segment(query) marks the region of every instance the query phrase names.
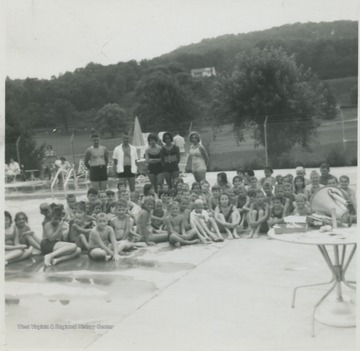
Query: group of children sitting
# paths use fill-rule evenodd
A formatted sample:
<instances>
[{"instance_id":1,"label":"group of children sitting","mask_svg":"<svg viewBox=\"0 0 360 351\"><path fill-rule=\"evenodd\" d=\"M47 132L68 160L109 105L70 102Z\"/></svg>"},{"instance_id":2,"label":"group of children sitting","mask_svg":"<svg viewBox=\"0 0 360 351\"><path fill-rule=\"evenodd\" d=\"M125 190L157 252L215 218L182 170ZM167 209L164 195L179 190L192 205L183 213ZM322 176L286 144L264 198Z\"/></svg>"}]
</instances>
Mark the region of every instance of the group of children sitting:
<instances>
[{"instance_id":1,"label":"group of children sitting","mask_svg":"<svg viewBox=\"0 0 360 351\"><path fill-rule=\"evenodd\" d=\"M265 233L275 224L284 222L284 217L291 214L305 216L311 213L309 203L310 198L314 192L322 186L329 185L341 188L348 203L350 213L356 214L356 202L355 193L349 186L349 178L345 175L340 177L339 181L329 173L330 169L326 163L320 166L320 173L312 171L308 180L303 167L296 167L296 177L289 175L272 177L273 170L269 167L264 168L264 177L259 180L254 176L254 172L239 170L230 185L224 172L217 174L217 183L212 186L205 180L192 183L191 187L181 178L176 179L172 190L165 184L156 195L152 184L145 184L142 196L137 192L130 193L124 184L119 183L117 194L112 190L98 191L92 188L88 190L86 201L77 201L75 194L67 194L66 205L42 203L39 212L45 217L42 223L43 233L41 241L28 226L28 218L24 212L17 212L13 220L11 214L5 210L5 264L30 257L36 250L44 255L44 266L50 266L79 256L82 251L87 251L89 258L96 260L117 260L127 251L166 241L175 247L203 243L219 242L227 238L237 239L242 232L249 238L258 237L260 233Z\"/></svg>"}]
</instances>

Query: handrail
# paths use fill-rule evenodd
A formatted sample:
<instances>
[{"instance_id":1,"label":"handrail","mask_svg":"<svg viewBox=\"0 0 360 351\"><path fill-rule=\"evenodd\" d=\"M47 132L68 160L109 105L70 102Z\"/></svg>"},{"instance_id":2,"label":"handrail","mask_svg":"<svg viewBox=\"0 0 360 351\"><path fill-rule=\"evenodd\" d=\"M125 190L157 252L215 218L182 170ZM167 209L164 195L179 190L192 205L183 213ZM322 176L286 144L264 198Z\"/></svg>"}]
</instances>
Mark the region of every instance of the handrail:
<instances>
[{"instance_id":1,"label":"handrail","mask_svg":"<svg viewBox=\"0 0 360 351\"><path fill-rule=\"evenodd\" d=\"M76 171L74 167L73 167L68 171L65 182L64 183L64 190L66 194L68 184L71 177L73 175L75 189L78 190L78 186L76 174Z\"/></svg>"},{"instance_id":2,"label":"handrail","mask_svg":"<svg viewBox=\"0 0 360 351\"><path fill-rule=\"evenodd\" d=\"M58 180L59 175L61 172L61 175L63 179L62 178L63 182L64 185L64 174L62 169L60 167L57 171L51 184L51 191L53 199L54 197L54 187L56 183Z\"/></svg>"}]
</instances>

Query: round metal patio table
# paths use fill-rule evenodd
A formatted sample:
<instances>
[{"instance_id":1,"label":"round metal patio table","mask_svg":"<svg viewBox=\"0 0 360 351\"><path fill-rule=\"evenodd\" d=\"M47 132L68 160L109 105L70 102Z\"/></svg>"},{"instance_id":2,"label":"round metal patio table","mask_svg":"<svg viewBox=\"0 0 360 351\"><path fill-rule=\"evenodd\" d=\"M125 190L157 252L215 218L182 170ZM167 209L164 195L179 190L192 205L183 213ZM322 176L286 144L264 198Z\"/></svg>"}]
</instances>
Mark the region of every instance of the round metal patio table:
<instances>
[{"instance_id":1,"label":"round metal patio table","mask_svg":"<svg viewBox=\"0 0 360 351\"><path fill-rule=\"evenodd\" d=\"M349 281L345 279L345 274L355 253L357 246L356 227L349 228L337 228L329 232L322 232L315 230L300 233L282 234L275 234L273 228L267 233L270 238L290 243L297 244L316 245L328 266L332 274L332 278L329 282L298 286L294 290L293 294L292 307L296 306L295 305L296 290L300 288L332 284L330 288L321 298L314 307L312 317L312 336L314 336L315 330L315 320L326 325L338 327L356 327L356 311L355 302L351 299L343 295L343 285L351 289L356 290L355 281ZM329 252L331 248L333 252L333 261L330 257ZM346 256L347 247L350 247L350 253ZM335 290L335 296L328 296ZM325 300L326 304L322 305Z\"/></svg>"}]
</instances>

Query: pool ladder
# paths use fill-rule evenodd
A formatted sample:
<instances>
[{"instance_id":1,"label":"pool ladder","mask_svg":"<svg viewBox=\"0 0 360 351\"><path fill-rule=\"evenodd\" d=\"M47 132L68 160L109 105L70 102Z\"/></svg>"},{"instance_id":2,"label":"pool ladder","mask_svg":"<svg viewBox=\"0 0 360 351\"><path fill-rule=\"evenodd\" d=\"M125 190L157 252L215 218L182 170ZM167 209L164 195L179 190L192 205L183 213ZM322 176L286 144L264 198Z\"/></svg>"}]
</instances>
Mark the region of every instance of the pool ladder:
<instances>
[{"instance_id":1,"label":"pool ladder","mask_svg":"<svg viewBox=\"0 0 360 351\"><path fill-rule=\"evenodd\" d=\"M59 176L62 177L63 191L66 196L68 189L69 182L72 180L74 181L75 190L78 191L79 189L79 178L84 177L84 182L80 182L85 184L85 185L87 189L87 173L83 174L77 174L74 166L66 173L66 177L64 174L61 169L58 169L52 181L51 185L51 189L52 197L54 197L54 188L55 186L58 182Z\"/></svg>"}]
</instances>

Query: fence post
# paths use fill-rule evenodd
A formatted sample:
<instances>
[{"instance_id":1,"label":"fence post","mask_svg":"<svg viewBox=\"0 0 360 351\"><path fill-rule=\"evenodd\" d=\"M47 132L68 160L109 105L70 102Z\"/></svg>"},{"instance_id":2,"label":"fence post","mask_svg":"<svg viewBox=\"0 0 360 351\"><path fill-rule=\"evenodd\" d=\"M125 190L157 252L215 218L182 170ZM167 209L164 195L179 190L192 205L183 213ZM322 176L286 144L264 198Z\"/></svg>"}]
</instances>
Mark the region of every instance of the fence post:
<instances>
[{"instance_id":1,"label":"fence post","mask_svg":"<svg viewBox=\"0 0 360 351\"><path fill-rule=\"evenodd\" d=\"M268 116L266 116L264 123L264 137L265 151L265 155L266 165L268 165L268 155L267 138L267 124Z\"/></svg>"},{"instance_id":2,"label":"fence post","mask_svg":"<svg viewBox=\"0 0 360 351\"><path fill-rule=\"evenodd\" d=\"M337 106L339 107L340 114L342 127L342 131L343 147L345 153L346 151L346 144L345 146L346 141L345 136L344 123L344 119L341 107L341 105Z\"/></svg>"},{"instance_id":3,"label":"fence post","mask_svg":"<svg viewBox=\"0 0 360 351\"><path fill-rule=\"evenodd\" d=\"M74 145L73 141L75 133L75 129L72 134L70 139L72 148L72 158L74 166L75 168L75 164L74 149Z\"/></svg>"},{"instance_id":4,"label":"fence post","mask_svg":"<svg viewBox=\"0 0 360 351\"><path fill-rule=\"evenodd\" d=\"M21 134L16 141L16 146L17 156L17 160L21 168L21 163L19 149L19 143L21 138Z\"/></svg>"}]
</instances>

